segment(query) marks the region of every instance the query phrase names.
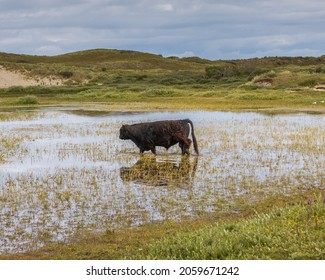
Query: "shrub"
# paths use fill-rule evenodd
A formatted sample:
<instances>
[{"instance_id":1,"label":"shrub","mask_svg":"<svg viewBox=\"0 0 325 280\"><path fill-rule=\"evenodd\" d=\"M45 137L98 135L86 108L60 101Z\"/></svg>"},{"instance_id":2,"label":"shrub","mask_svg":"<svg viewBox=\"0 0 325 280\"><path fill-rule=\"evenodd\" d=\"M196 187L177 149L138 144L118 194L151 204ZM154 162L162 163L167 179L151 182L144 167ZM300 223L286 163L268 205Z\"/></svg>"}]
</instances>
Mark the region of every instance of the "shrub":
<instances>
[{"instance_id":1,"label":"shrub","mask_svg":"<svg viewBox=\"0 0 325 280\"><path fill-rule=\"evenodd\" d=\"M320 74L325 73L325 68L324 68L321 66L316 66L318 67L309 69L308 73L312 74L315 73Z\"/></svg>"},{"instance_id":2,"label":"shrub","mask_svg":"<svg viewBox=\"0 0 325 280\"><path fill-rule=\"evenodd\" d=\"M237 93L230 94L226 96L227 99L240 100L277 100L282 98L279 94L275 93L261 93L255 92L257 93L251 93L235 94Z\"/></svg>"},{"instance_id":3,"label":"shrub","mask_svg":"<svg viewBox=\"0 0 325 280\"><path fill-rule=\"evenodd\" d=\"M19 98L16 103L19 104L29 105L34 104L38 104L39 102L38 98L36 96L32 95L27 95L23 97L21 97Z\"/></svg>"},{"instance_id":4,"label":"shrub","mask_svg":"<svg viewBox=\"0 0 325 280\"><path fill-rule=\"evenodd\" d=\"M210 66L206 67L206 76L209 78L213 78L218 79L226 77L238 76L240 73L238 69L235 65L230 64L228 65Z\"/></svg>"},{"instance_id":5,"label":"shrub","mask_svg":"<svg viewBox=\"0 0 325 280\"><path fill-rule=\"evenodd\" d=\"M72 77L73 76L73 72L69 71L62 71L58 74L61 76L65 79L68 79Z\"/></svg>"},{"instance_id":6,"label":"shrub","mask_svg":"<svg viewBox=\"0 0 325 280\"><path fill-rule=\"evenodd\" d=\"M13 86L9 87L6 91L6 92L11 93L21 93L26 91L26 89L24 87L20 86Z\"/></svg>"},{"instance_id":7,"label":"shrub","mask_svg":"<svg viewBox=\"0 0 325 280\"><path fill-rule=\"evenodd\" d=\"M163 89L150 89L143 92L143 95L149 97L168 97L175 96L175 92L173 90Z\"/></svg>"},{"instance_id":8,"label":"shrub","mask_svg":"<svg viewBox=\"0 0 325 280\"><path fill-rule=\"evenodd\" d=\"M318 84L318 81L315 79L309 79L305 80L301 82L298 83L299 86L310 87L312 87Z\"/></svg>"}]
</instances>

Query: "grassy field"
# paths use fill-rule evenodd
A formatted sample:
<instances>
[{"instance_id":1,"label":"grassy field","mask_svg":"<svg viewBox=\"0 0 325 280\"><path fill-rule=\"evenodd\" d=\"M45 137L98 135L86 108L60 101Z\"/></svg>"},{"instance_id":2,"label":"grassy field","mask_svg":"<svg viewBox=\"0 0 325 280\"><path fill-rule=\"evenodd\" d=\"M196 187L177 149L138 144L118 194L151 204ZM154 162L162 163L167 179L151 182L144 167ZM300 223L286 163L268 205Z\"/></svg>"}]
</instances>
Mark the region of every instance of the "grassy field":
<instances>
[{"instance_id":1,"label":"grassy field","mask_svg":"<svg viewBox=\"0 0 325 280\"><path fill-rule=\"evenodd\" d=\"M212 226L186 233L178 233L173 237L168 237L154 244L150 245L147 252L141 256L150 259L325 259L325 198L320 198L315 200L309 199L307 203L301 203L294 206L288 206L270 211L270 212L256 215L256 217L236 222L219 222Z\"/></svg>"},{"instance_id":2,"label":"grassy field","mask_svg":"<svg viewBox=\"0 0 325 280\"><path fill-rule=\"evenodd\" d=\"M104 104L108 107L126 106L131 108L135 105L144 109L193 109L230 110L272 108L300 108L320 110L325 109L325 56L316 58L312 57L299 57L293 58L283 57L225 61L211 61L195 57L189 58L163 57L158 55L129 51L107 50L91 50L50 57L19 55L0 53L0 66L12 71L17 71L40 81L45 78L50 79L60 79L63 84L56 86L11 87L0 90L1 106L42 105L64 104L74 102L82 103L93 102Z\"/></svg>"},{"instance_id":3,"label":"grassy field","mask_svg":"<svg viewBox=\"0 0 325 280\"><path fill-rule=\"evenodd\" d=\"M108 50L90 50L52 57L20 55L0 53L0 65L6 69L23 73L29 77L40 80L45 78L60 79L63 84L56 86L41 86L23 87L15 86L0 89L0 107L26 107L72 105L85 106L97 104L101 109L125 111L148 110L262 110L268 113L303 111L314 113L325 113L325 56L317 57L273 57L226 61L211 61L195 57L191 58L162 57L162 56L130 51ZM53 243L35 251L10 255L0 255L0 259L325 259L325 194L322 188L288 196L277 196L264 201L248 205L244 203L235 206L240 210L240 214L232 212L201 217L200 219L186 220L179 223L168 221L101 233L83 232L74 237L69 244ZM7 139L0 138L2 146L15 145ZM0 163L4 160L0 156Z\"/></svg>"}]
</instances>

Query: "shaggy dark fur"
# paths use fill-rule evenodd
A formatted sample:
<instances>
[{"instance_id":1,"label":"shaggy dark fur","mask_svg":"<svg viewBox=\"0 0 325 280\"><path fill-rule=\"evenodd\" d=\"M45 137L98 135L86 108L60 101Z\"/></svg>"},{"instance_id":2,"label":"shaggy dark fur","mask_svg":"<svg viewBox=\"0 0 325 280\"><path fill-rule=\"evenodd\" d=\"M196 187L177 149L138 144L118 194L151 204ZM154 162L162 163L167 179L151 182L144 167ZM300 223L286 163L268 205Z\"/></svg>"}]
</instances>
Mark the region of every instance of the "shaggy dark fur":
<instances>
[{"instance_id":1,"label":"shaggy dark fur","mask_svg":"<svg viewBox=\"0 0 325 280\"><path fill-rule=\"evenodd\" d=\"M142 123L130 125L123 125L120 130L120 134L119 138L125 140L129 139L133 141L137 146L140 150L140 153L151 150L156 155L156 146L160 146L164 147L168 149L172 146L178 143L182 151L182 154L190 155L189 149L192 142L188 137L190 132L190 125L191 127L191 134L195 151L199 155L198 147L194 132L194 128L193 123L188 119L183 120L171 120L161 121Z\"/></svg>"}]
</instances>

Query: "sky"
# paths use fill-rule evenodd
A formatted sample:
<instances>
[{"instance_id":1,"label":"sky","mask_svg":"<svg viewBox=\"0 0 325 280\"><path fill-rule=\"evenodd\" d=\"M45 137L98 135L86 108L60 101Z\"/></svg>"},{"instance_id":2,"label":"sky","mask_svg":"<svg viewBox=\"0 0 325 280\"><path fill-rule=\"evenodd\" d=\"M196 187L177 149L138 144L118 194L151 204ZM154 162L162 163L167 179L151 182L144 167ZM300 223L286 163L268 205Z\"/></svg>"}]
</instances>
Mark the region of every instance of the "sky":
<instances>
[{"instance_id":1,"label":"sky","mask_svg":"<svg viewBox=\"0 0 325 280\"><path fill-rule=\"evenodd\" d=\"M196 56L213 60L248 58L270 56L320 56L325 54L325 0L215 0L172 0L17 0L0 0L0 51L21 54L44 55L54 55L83 50L101 48L111 49L132 50L177 57Z\"/></svg>"}]
</instances>

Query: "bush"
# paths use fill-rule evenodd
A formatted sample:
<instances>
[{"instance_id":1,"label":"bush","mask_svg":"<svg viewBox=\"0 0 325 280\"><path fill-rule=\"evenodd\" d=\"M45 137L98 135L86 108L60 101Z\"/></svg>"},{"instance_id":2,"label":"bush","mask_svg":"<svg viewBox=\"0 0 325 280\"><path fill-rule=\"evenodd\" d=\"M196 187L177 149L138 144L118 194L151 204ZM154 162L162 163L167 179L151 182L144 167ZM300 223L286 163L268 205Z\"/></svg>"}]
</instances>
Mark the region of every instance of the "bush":
<instances>
[{"instance_id":1,"label":"bush","mask_svg":"<svg viewBox=\"0 0 325 280\"><path fill-rule=\"evenodd\" d=\"M19 104L30 105L34 104L38 104L39 102L38 98L36 96L32 95L26 95L28 96L21 97L18 99L16 103Z\"/></svg>"},{"instance_id":2,"label":"bush","mask_svg":"<svg viewBox=\"0 0 325 280\"><path fill-rule=\"evenodd\" d=\"M9 87L6 91L8 93L21 93L26 92L26 88L21 86L13 86Z\"/></svg>"},{"instance_id":3,"label":"bush","mask_svg":"<svg viewBox=\"0 0 325 280\"><path fill-rule=\"evenodd\" d=\"M315 79L308 79L303 81L298 83L299 86L308 87L313 87L318 84L318 81Z\"/></svg>"},{"instance_id":4,"label":"bush","mask_svg":"<svg viewBox=\"0 0 325 280\"><path fill-rule=\"evenodd\" d=\"M315 73L320 74L325 73L325 68L321 67L323 66L318 66L315 68L313 68L309 70L310 75L311 74Z\"/></svg>"},{"instance_id":5,"label":"bush","mask_svg":"<svg viewBox=\"0 0 325 280\"><path fill-rule=\"evenodd\" d=\"M143 95L147 97L168 97L175 96L175 92L173 90L163 89L151 89L149 90L145 90L147 91L143 92Z\"/></svg>"},{"instance_id":6,"label":"bush","mask_svg":"<svg viewBox=\"0 0 325 280\"><path fill-rule=\"evenodd\" d=\"M279 94L275 93L244 93L238 94L234 93L226 96L227 99L240 100L277 100L282 98Z\"/></svg>"},{"instance_id":7,"label":"bush","mask_svg":"<svg viewBox=\"0 0 325 280\"><path fill-rule=\"evenodd\" d=\"M218 79L241 75L238 69L235 65L230 64L228 65L210 66L206 67L206 76L209 78L213 78Z\"/></svg>"},{"instance_id":8,"label":"bush","mask_svg":"<svg viewBox=\"0 0 325 280\"><path fill-rule=\"evenodd\" d=\"M58 74L64 78L64 79L68 79L72 77L73 76L73 72L69 71L63 71Z\"/></svg>"}]
</instances>

